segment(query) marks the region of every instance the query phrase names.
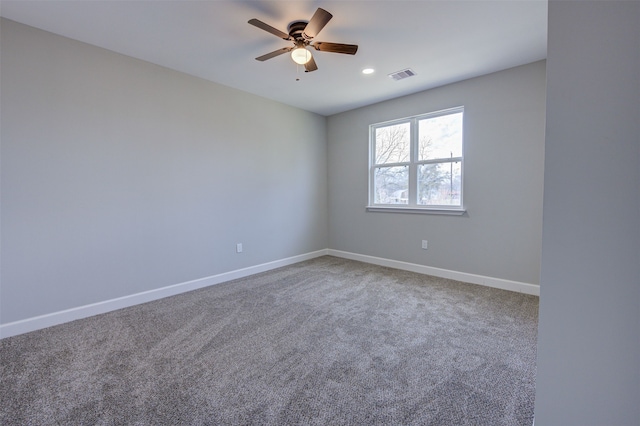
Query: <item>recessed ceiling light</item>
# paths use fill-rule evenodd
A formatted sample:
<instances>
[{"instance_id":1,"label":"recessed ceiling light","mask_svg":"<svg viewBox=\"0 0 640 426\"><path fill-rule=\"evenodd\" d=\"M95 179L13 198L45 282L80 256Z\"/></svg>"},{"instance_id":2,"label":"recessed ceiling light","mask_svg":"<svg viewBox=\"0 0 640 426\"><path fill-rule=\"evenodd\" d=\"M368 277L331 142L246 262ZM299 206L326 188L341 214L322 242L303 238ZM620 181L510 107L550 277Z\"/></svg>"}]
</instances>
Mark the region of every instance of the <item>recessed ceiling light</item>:
<instances>
[{"instance_id":1,"label":"recessed ceiling light","mask_svg":"<svg viewBox=\"0 0 640 426\"><path fill-rule=\"evenodd\" d=\"M365 74L370 74L374 73L375 70L372 68L366 68L362 70L362 73Z\"/></svg>"}]
</instances>

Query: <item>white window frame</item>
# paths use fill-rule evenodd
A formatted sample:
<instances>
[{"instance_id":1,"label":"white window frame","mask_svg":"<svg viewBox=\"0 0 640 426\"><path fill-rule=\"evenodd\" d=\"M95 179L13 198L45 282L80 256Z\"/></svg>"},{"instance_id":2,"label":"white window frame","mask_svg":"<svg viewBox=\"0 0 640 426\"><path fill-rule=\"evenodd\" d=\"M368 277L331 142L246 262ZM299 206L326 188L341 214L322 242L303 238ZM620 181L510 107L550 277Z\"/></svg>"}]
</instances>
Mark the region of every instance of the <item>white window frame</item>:
<instances>
[{"instance_id":1,"label":"white window frame","mask_svg":"<svg viewBox=\"0 0 640 426\"><path fill-rule=\"evenodd\" d=\"M368 204L365 210L375 212L392 212L436 214L461 215L465 213L463 194L464 182L464 107L461 106L424 114L372 124L369 128L369 141ZM444 159L423 160L419 162L418 155L419 140L418 129L418 124L420 120L458 113L463 113L462 156ZM423 205L417 203L417 185L418 167L423 164L438 164L460 162L461 173L460 206L444 205ZM377 128L385 127L410 122L410 161L402 163L375 164L375 133ZM376 204L374 191L375 175L375 170L380 167L392 167L395 166L409 166L408 204Z\"/></svg>"}]
</instances>

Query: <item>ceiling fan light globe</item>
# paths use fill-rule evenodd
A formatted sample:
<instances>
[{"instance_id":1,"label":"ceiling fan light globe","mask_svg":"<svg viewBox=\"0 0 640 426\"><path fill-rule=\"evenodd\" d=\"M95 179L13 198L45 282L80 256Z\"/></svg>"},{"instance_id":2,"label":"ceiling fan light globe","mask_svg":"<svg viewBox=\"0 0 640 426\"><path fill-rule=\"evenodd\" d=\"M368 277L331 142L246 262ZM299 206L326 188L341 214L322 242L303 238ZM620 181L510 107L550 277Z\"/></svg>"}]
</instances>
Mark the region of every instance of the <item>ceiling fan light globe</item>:
<instances>
[{"instance_id":1,"label":"ceiling fan light globe","mask_svg":"<svg viewBox=\"0 0 640 426\"><path fill-rule=\"evenodd\" d=\"M303 65L307 63L311 60L312 55L311 54L308 50L302 47L301 47L294 49L291 53L292 60L298 64Z\"/></svg>"}]
</instances>

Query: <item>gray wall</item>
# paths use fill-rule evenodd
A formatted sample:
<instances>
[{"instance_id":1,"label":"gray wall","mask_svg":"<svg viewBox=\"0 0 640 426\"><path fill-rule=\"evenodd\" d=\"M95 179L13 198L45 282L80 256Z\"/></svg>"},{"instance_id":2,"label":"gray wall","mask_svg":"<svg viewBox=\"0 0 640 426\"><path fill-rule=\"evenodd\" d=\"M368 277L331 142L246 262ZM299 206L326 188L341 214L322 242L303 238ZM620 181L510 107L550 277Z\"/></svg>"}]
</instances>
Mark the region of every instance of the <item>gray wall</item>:
<instances>
[{"instance_id":1,"label":"gray wall","mask_svg":"<svg viewBox=\"0 0 640 426\"><path fill-rule=\"evenodd\" d=\"M329 154L329 245L333 249L385 258L456 271L535 284L539 283L542 213L545 101L545 61L534 63L332 116L328 120ZM366 212L368 167L368 126L373 123L454 107L465 106L465 136L464 203L467 209L466 216L451 216ZM428 251L421 249L421 239L429 240Z\"/></svg>"},{"instance_id":2,"label":"gray wall","mask_svg":"<svg viewBox=\"0 0 640 426\"><path fill-rule=\"evenodd\" d=\"M572 2L551 0L549 6L547 129L545 172L537 389L535 417L535 426L556 425L639 425L640 418L640 124L640 2Z\"/></svg>"},{"instance_id":3,"label":"gray wall","mask_svg":"<svg viewBox=\"0 0 640 426\"><path fill-rule=\"evenodd\" d=\"M7 323L327 248L326 118L10 21L2 20L1 37L1 247L0 323ZM235 245L243 242L245 253L235 254Z\"/></svg>"}]
</instances>

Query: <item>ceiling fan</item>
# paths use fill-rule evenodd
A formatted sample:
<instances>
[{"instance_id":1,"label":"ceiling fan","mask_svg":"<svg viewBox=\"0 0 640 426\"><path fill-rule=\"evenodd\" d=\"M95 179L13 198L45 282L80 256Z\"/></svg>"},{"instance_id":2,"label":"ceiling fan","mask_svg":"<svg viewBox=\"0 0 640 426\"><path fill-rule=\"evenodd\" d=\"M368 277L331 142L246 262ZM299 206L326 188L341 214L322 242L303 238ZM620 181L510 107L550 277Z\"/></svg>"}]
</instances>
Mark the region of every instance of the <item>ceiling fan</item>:
<instances>
[{"instance_id":1,"label":"ceiling fan","mask_svg":"<svg viewBox=\"0 0 640 426\"><path fill-rule=\"evenodd\" d=\"M305 66L305 72L309 72L317 70L318 68L312 55L308 48L312 48L318 51L338 53L354 55L357 51L358 45L313 41L317 35L331 19L334 15L319 7L309 21L295 21L288 25L288 33L279 30L255 18L248 21L248 23L285 40L293 41L294 46L282 48L258 57L254 59L260 61L264 61L291 51L291 58L298 64Z\"/></svg>"}]
</instances>

